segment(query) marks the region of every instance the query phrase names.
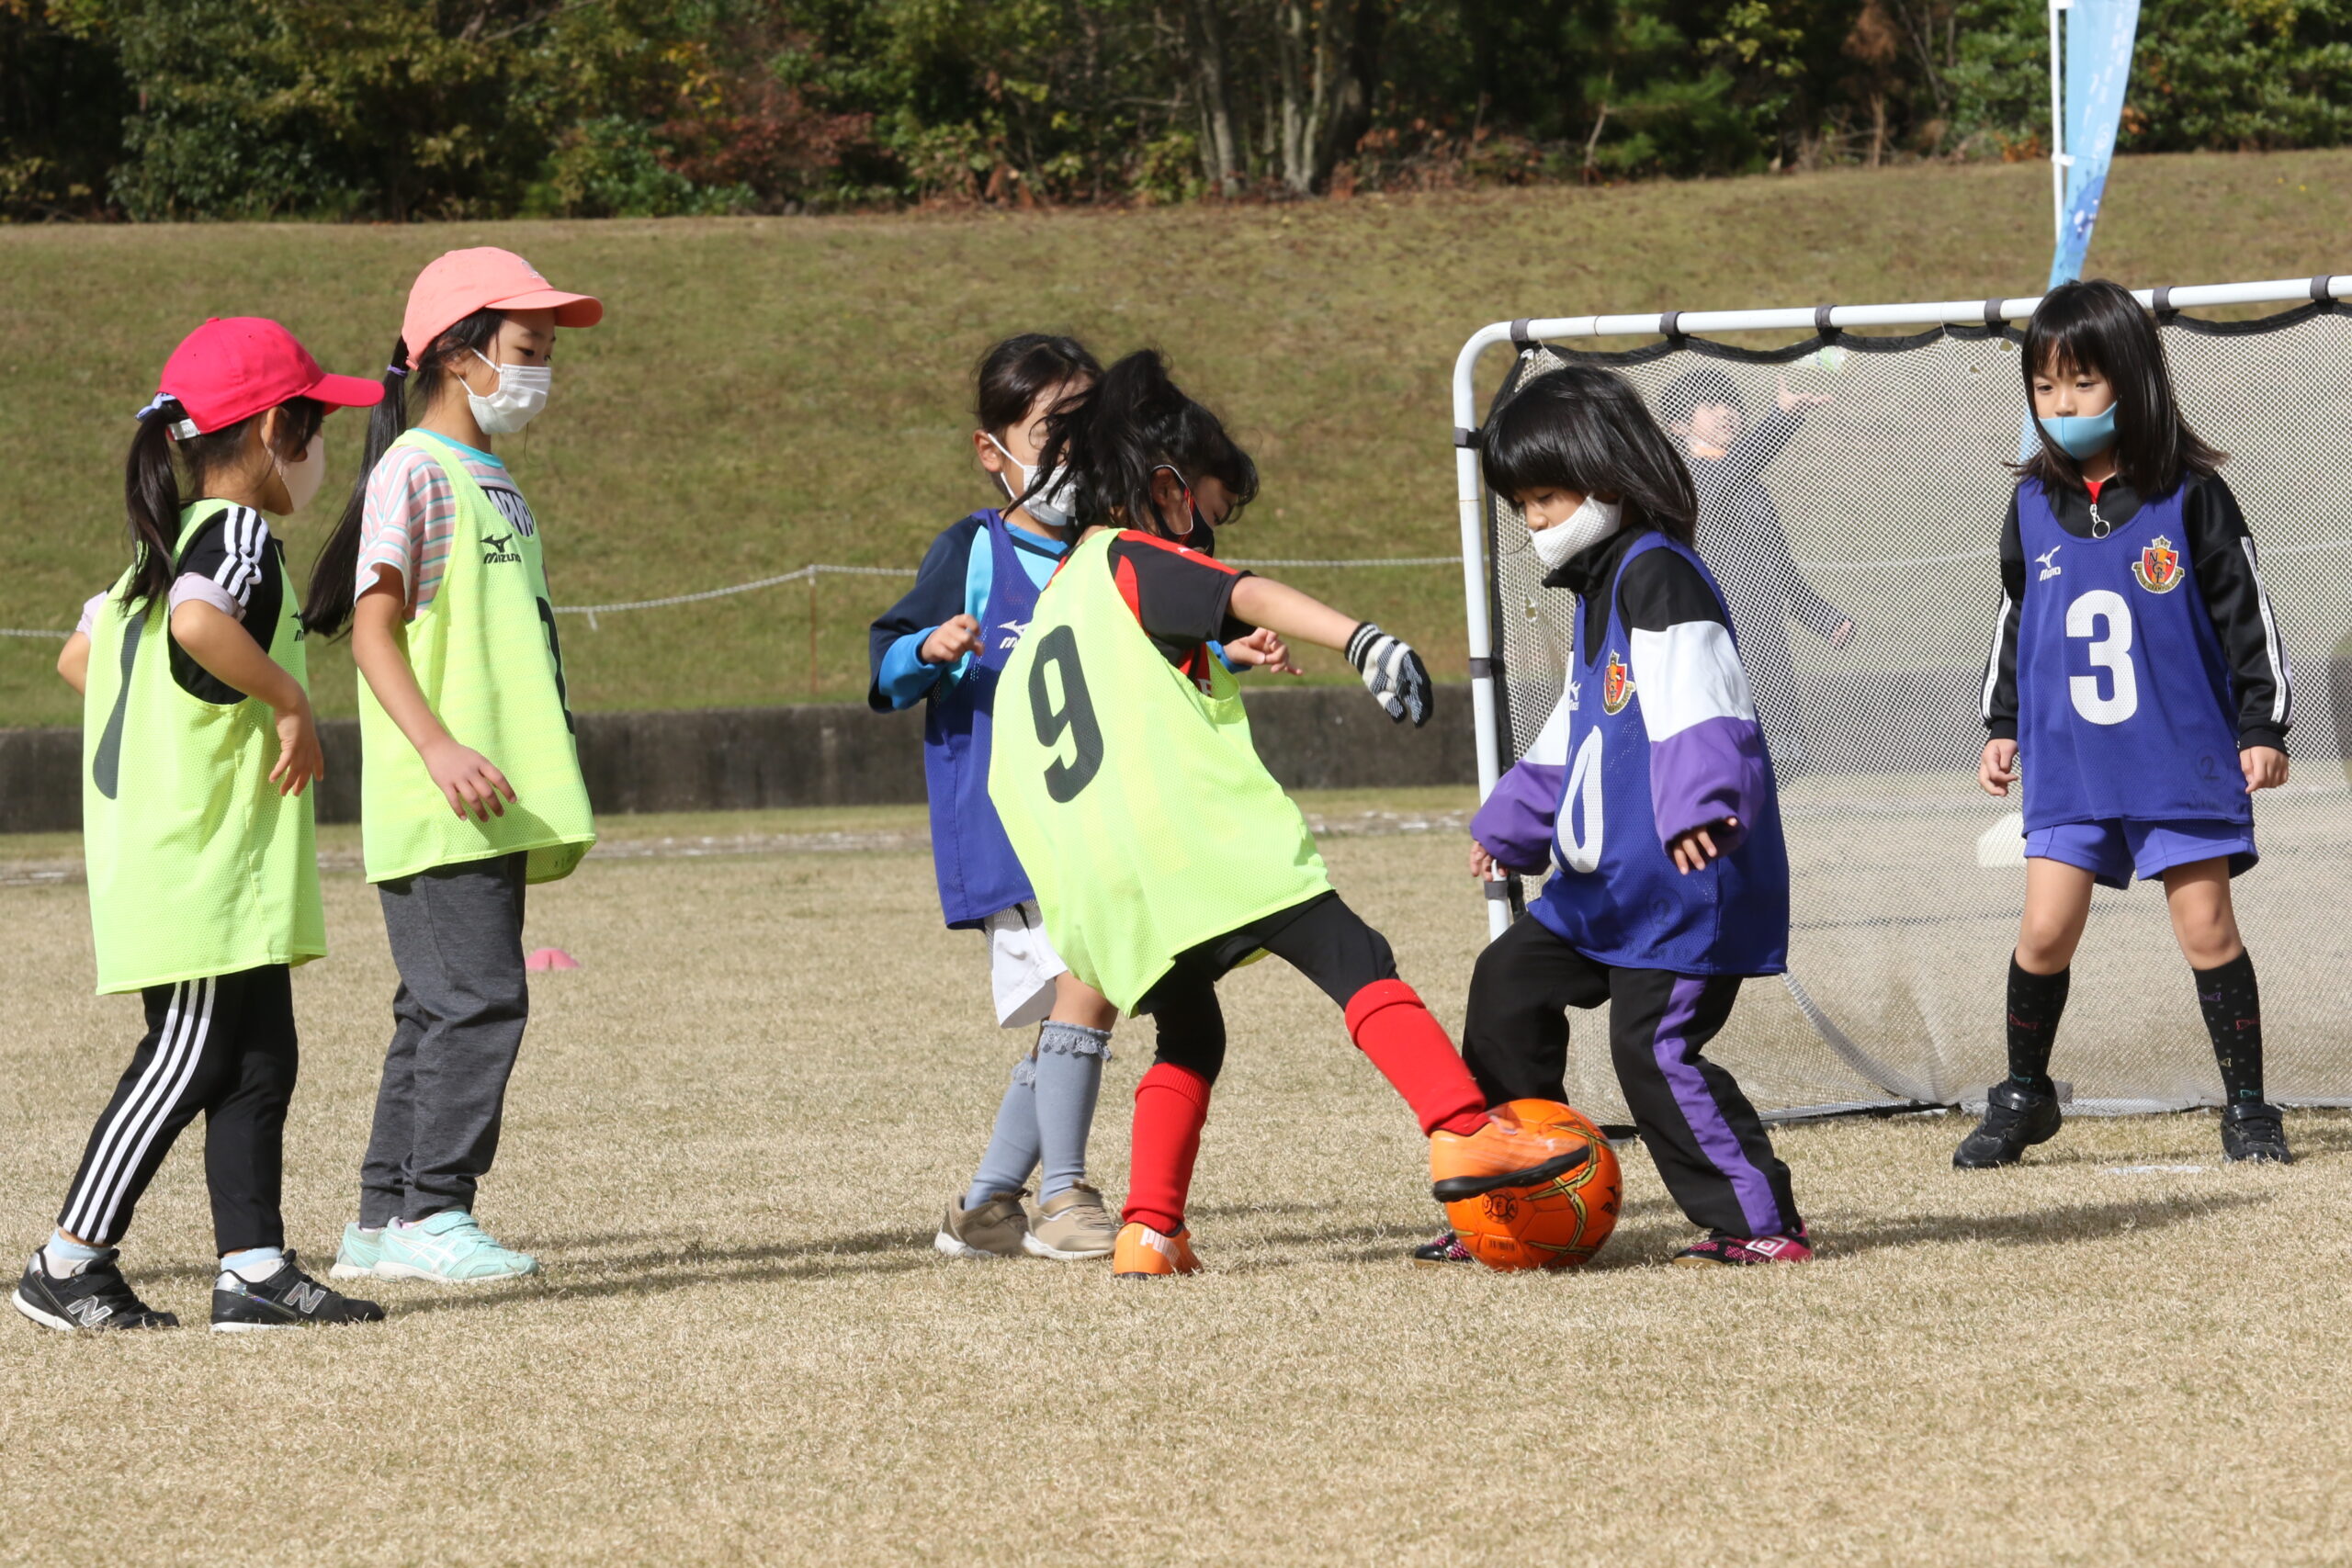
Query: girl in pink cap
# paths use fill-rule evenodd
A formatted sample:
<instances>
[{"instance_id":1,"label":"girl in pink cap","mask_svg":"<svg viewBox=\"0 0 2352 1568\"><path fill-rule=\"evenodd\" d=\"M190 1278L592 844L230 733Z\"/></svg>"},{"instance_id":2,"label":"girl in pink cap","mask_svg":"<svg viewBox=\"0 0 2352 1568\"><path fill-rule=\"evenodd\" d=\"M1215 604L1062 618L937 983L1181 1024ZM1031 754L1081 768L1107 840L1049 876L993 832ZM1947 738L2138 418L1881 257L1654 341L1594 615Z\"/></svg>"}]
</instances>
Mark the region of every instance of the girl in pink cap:
<instances>
[{"instance_id":1,"label":"girl in pink cap","mask_svg":"<svg viewBox=\"0 0 2352 1568\"><path fill-rule=\"evenodd\" d=\"M567 876L594 842L536 519L493 446L525 428L547 403L558 329L595 325L603 312L595 299L555 289L518 254L489 246L444 254L414 281L369 432L359 479L313 571L305 625L331 636L349 626L361 682L365 874L378 886L400 984L393 1001L394 1024L362 1173L358 1220L346 1227L333 1275L479 1283L536 1273L536 1259L491 1238L474 1218L477 1188L497 1153L505 1093L529 1010L522 939L526 886Z\"/></svg>"},{"instance_id":2,"label":"girl in pink cap","mask_svg":"<svg viewBox=\"0 0 2352 1568\"><path fill-rule=\"evenodd\" d=\"M381 1320L380 1306L344 1297L310 1279L287 1249L281 1202L283 1128L299 1066L289 970L325 953L310 784L325 771L306 687L306 658L282 547L263 514L300 511L324 476L323 418L332 408L374 404L379 390L366 379L327 375L281 324L250 318L208 321L169 359L130 447L124 487L132 558L110 589L91 602L59 668L85 699L84 835L99 993L139 993L148 1028L91 1134L51 1237L29 1258L11 1302L30 1323L57 1331L162 1328L178 1321L138 1298L116 1261L139 1201L179 1134L201 1113L218 1266L210 1317L216 1332Z\"/></svg>"}]
</instances>

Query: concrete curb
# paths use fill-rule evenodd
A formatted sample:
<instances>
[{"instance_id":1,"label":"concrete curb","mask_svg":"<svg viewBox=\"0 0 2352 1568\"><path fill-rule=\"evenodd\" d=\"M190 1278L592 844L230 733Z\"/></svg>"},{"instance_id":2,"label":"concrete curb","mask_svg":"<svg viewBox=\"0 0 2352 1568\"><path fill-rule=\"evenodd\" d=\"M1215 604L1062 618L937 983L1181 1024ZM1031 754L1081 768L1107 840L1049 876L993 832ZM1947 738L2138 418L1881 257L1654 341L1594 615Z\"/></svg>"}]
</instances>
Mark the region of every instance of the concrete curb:
<instances>
[{"instance_id":1,"label":"concrete curb","mask_svg":"<svg viewBox=\"0 0 2352 1568\"><path fill-rule=\"evenodd\" d=\"M578 719L583 769L593 805L602 814L922 802L922 711L880 716L843 704L775 707L583 714ZM1476 784L1476 757L1467 687L1441 688L1435 718L1421 730L1392 725L1358 687L1302 686L1247 694L1253 735L1269 769L1286 788L1401 787ZM0 729L0 832L69 831L80 827L79 729ZM317 799L322 822L355 822L359 809L359 746L356 721L338 719L322 727L329 773Z\"/></svg>"}]
</instances>

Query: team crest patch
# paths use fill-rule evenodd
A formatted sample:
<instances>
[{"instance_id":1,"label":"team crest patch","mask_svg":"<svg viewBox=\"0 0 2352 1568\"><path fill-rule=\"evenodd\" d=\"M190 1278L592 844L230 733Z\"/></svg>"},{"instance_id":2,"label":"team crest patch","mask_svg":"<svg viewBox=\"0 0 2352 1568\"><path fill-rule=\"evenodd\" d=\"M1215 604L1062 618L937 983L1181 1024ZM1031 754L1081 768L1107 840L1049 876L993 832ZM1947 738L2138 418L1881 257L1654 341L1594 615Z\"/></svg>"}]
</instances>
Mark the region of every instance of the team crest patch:
<instances>
[{"instance_id":1,"label":"team crest patch","mask_svg":"<svg viewBox=\"0 0 2352 1568\"><path fill-rule=\"evenodd\" d=\"M1612 716L1622 711L1634 695L1634 688L1628 667L1621 656L1612 650L1609 655L1604 674L1602 696L1605 712Z\"/></svg>"},{"instance_id":2,"label":"team crest patch","mask_svg":"<svg viewBox=\"0 0 2352 1568\"><path fill-rule=\"evenodd\" d=\"M2141 586L2151 592L2165 593L2177 587L2184 576L2178 553L2166 536L2157 536L2143 550L2132 569Z\"/></svg>"}]
</instances>

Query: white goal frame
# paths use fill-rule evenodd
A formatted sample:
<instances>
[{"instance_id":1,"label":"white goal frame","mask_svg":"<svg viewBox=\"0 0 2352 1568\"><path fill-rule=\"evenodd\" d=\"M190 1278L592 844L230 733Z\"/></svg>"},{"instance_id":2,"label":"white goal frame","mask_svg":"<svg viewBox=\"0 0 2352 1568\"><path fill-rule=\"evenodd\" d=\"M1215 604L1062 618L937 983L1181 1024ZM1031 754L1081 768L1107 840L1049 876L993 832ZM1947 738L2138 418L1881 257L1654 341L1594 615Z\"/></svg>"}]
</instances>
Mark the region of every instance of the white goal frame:
<instances>
[{"instance_id":1,"label":"white goal frame","mask_svg":"<svg viewBox=\"0 0 2352 1568\"><path fill-rule=\"evenodd\" d=\"M1535 318L1492 322L1470 335L1456 356L1453 380L1453 434L1480 800L1491 794L1502 772L1503 745L1497 704L1484 515L1485 494L1475 439L1483 423L1477 408L1476 375L1484 353L1497 344L1623 336L1684 336L1702 333L1990 324L2026 320L2039 307L2041 296L1974 300ZM2132 291L2142 304L2158 311L2220 306L2322 301L2352 297L2352 275L2322 275L2314 277L2216 285L2151 288ZM1512 918L1503 882L1488 885L1489 939L1502 935Z\"/></svg>"}]
</instances>

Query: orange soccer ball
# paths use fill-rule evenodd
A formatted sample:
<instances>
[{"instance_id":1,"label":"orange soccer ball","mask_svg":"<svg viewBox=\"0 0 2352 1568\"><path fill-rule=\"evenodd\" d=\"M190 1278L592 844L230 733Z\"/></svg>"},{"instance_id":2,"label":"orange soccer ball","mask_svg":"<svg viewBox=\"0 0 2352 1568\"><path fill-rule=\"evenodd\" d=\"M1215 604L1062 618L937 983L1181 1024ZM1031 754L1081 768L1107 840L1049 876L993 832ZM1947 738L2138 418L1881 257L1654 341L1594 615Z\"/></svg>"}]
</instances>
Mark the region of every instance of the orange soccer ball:
<instances>
[{"instance_id":1,"label":"orange soccer ball","mask_svg":"<svg viewBox=\"0 0 2352 1568\"><path fill-rule=\"evenodd\" d=\"M1591 1258L1612 1233L1621 1208L1622 1188L1619 1162L1600 1130L1585 1116L1563 1103L1527 1098L1503 1107L1524 1123L1589 1143L1593 1156L1563 1175L1535 1187L1505 1189L1445 1205L1448 1219L1464 1248L1481 1262L1499 1271L1577 1268Z\"/></svg>"}]
</instances>

